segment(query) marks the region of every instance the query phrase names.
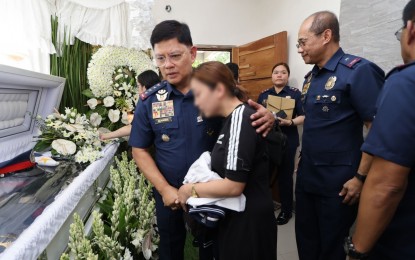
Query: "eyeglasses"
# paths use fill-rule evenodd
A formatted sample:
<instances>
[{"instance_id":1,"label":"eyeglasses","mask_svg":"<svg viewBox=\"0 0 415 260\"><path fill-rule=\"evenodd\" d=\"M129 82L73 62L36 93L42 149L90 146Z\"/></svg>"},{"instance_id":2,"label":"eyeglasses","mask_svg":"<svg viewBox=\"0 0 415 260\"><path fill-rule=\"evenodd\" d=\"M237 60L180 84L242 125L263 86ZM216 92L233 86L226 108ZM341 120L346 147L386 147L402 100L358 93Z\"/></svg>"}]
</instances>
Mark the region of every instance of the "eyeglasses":
<instances>
[{"instance_id":1,"label":"eyeglasses","mask_svg":"<svg viewBox=\"0 0 415 260\"><path fill-rule=\"evenodd\" d=\"M299 47L304 47L306 46L306 42L310 39L308 38L303 38L299 39L297 44L296 45L297 49L301 48ZM318 36L324 33L325 31L325 30L323 31L315 34L312 36Z\"/></svg>"},{"instance_id":2,"label":"eyeglasses","mask_svg":"<svg viewBox=\"0 0 415 260\"><path fill-rule=\"evenodd\" d=\"M154 60L156 66L161 67L165 66L168 59L171 63L178 64L183 58L185 56L186 52L181 52L183 53L173 53L166 56L156 56Z\"/></svg>"},{"instance_id":3,"label":"eyeglasses","mask_svg":"<svg viewBox=\"0 0 415 260\"><path fill-rule=\"evenodd\" d=\"M406 28L406 25L405 25L397 31L396 30L395 35L398 41L401 41L402 35L403 30Z\"/></svg>"}]
</instances>

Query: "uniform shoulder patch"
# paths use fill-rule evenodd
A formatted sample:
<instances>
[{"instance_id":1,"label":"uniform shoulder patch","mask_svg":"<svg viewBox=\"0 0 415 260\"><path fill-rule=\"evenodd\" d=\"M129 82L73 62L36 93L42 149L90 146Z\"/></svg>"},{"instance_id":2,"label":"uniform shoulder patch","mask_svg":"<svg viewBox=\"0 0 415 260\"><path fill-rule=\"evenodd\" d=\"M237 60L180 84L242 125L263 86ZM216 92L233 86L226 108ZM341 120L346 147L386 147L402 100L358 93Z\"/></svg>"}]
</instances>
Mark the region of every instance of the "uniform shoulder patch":
<instances>
[{"instance_id":1,"label":"uniform shoulder patch","mask_svg":"<svg viewBox=\"0 0 415 260\"><path fill-rule=\"evenodd\" d=\"M140 96L141 100L143 101L147 99L149 97L154 94L159 90L167 86L167 81L163 81L159 83L148 89L143 93Z\"/></svg>"},{"instance_id":2,"label":"uniform shoulder patch","mask_svg":"<svg viewBox=\"0 0 415 260\"><path fill-rule=\"evenodd\" d=\"M264 90L260 93L262 94L267 92L271 90L273 88L269 88Z\"/></svg>"},{"instance_id":3,"label":"uniform shoulder patch","mask_svg":"<svg viewBox=\"0 0 415 260\"><path fill-rule=\"evenodd\" d=\"M340 61L340 63L350 68L354 68L356 64L357 64L362 61L362 58L355 56L346 54Z\"/></svg>"},{"instance_id":4,"label":"uniform shoulder patch","mask_svg":"<svg viewBox=\"0 0 415 260\"><path fill-rule=\"evenodd\" d=\"M299 91L299 89L294 87L289 87L290 89L291 90L295 92Z\"/></svg>"}]
</instances>

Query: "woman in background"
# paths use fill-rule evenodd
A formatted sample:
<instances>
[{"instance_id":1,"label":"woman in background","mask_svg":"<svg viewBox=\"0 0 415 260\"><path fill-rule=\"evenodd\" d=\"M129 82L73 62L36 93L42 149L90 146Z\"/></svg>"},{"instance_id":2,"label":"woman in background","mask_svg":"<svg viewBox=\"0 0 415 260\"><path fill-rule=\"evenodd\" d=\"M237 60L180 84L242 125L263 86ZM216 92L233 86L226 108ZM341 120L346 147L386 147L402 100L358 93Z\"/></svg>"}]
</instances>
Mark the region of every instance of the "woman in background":
<instances>
[{"instance_id":1,"label":"woman in background","mask_svg":"<svg viewBox=\"0 0 415 260\"><path fill-rule=\"evenodd\" d=\"M138 95L140 95L146 91L146 89L151 87L159 83L160 79L157 73L152 70L147 70L138 75L137 78ZM125 137L130 135L131 129L131 125L127 125L115 131L106 133L102 133L100 134L100 138L101 140L105 140Z\"/></svg>"},{"instance_id":2,"label":"woman in background","mask_svg":"<svg viewBox=\"0 0 415 260\"><path fill-rule=\"evenodd\" d=\"M206 118L217 117L224 117L223 126L216 143L211 154L212 171L218 173L223 179L203 183L185 184L179 190L179 200L184 209L187 200L191 195L206 198L219 198L239 196L243 193L246 197L246 206L244 212L229 211L219 223L218 234L219 259L256 259L267 260L276 259L277 229L269 185L269 176L268 172L269 158L266 149L266 141L262 136L257 134L251 123L250 117L255 111L244 103L247 95L237 86L232 73L225 65L219 62L207 62L195 69L191 83L191 87L195 98L195 104Z\"/></svg>"},{"instance_id":3,"label":"woman in background","mask_svg":"<svg viewBox=\"0 0 415 260\"><path fill-rule=\"evenodd\" d=\"M292 216L293 204L293 177L296 151L299 145L299 136L297 126L303 124L305 118L301 98L301 92L297 89L288 86L288 82L290 71L288 64L284 63L277 63L272 70L272 77L273 87L262 92L258 99L258 103L263 104L266 108L268 95L278 96L284 98L290 98L295 100L295 107L293 113L293 119L284 119L277 116L277 120L282 131L288 137L288 146L283 160L281 165L278 169L278 182L281 201L281 211L277 219L277 225L283 225L288 223Z\"/></svg>"}]
</instances>

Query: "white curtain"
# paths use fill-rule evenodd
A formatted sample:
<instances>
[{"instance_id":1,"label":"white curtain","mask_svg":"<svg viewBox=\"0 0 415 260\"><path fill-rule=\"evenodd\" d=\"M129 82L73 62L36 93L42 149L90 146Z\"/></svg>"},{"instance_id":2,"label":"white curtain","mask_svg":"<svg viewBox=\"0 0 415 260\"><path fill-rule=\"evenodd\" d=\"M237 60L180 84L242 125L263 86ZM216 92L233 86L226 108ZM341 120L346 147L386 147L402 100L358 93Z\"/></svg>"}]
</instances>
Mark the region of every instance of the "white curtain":
<instances>
[{"instance_id":1,"label":"white curtain","mask_svg":"<svg viewBox=\"0 0 415 260\"><path fill-rule=\"evenodd\" d=\"M60 39L63 40L64 31L70 35L69 42L73 43L74 37L91 44L105 46L119 46L144 50L150 47L149 38L154 25L152 10L154 0L31 0L0 0L0 63L49 74L49 54L56 52L51 40L51 29L50 20L52 15L57 15L60 27Z\"/></svg>"}]
</instances>

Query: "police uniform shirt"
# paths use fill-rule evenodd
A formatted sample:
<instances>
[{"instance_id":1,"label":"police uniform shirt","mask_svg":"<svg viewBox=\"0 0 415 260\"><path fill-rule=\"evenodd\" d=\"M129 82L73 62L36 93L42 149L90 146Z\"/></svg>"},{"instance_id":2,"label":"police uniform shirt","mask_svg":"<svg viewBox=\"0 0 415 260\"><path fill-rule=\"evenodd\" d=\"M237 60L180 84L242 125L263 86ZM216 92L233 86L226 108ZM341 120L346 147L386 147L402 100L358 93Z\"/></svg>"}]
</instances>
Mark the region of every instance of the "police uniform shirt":
<instances>
[{"instance_id":1,"label":"police uniform shirt","mask_svg":"<svg viewBox=\"0 0 415 260\"><path fill-rule=\"evenodd\" d=\"M415 112L414 108L415 100L415 62L405 66L399 67L393 70L388 76L383 90L379 99L380 100L377 114L372 127L365 142L362 147L363 151L405 167L411 168L408 180L406 191L399 205L393 218L376 245L373 251L373 259L415 259L415 158ZM388 174L395 174L391 172Z\"/></svg>"},{"instance_id":2,"label":"police uniform shirt","mask_svg":"<svg viewBox=\"0 0 415 260\"><path fill-rule=\"evenodd\" d=\"M145 92L140 96L140 100L137 106L132 124L132 128L129 143L132 147L143 148L150 148L154 143L155 151L155 161L157 166L170 185L177 187L181 186L185 176L192 163L196 161L203 152L212 150L214 144L221 126L221 119L204 119L194 105L194 98L191 91L184 95L165 80Z\"/></svg>"},{"instance_id":3,"label":"police uniform shirt","mask_svg":"<svg viewBox=\"0 0 415 260\"><path fill-rule=\"evenodd\" d=\"M303 105L301 101L301 92L296 88L286 86L278 93L276 92L274 87L270 88L266 90L261 93L258 99L258 103L263 105L265 108L267 105L267 100L269 95L277 96L285 98L290 98L295 100L295 107L293 113L293 118L299 116L304 115ZM289 140L290 144L295 145L296 148L299 144L299 139L298 128L290 126L285 126L280 128L287 136Z\"/></svg>"},{"instance_id":4,"label":"police uniform shirt","mask_svg":"<svg viewBox=\"0 0 415 260\"><path fill-rule=\"evenodd\" d=\"M343 184L354 176L361 158L360 148L363 142L363 122L372 122L376 111L376 100L384 82L384 72L376 65L364 59L344 53L341 47L326 64L322 69L316 65L306 77L302 92L302 97L305 113L304 131L302 142L302 160L306 161L308 166L313 166L313 169L304 169L304 174L299 175L299 187L309 192L332 196L337 196Z\"/></svg>"}]
</instances>

